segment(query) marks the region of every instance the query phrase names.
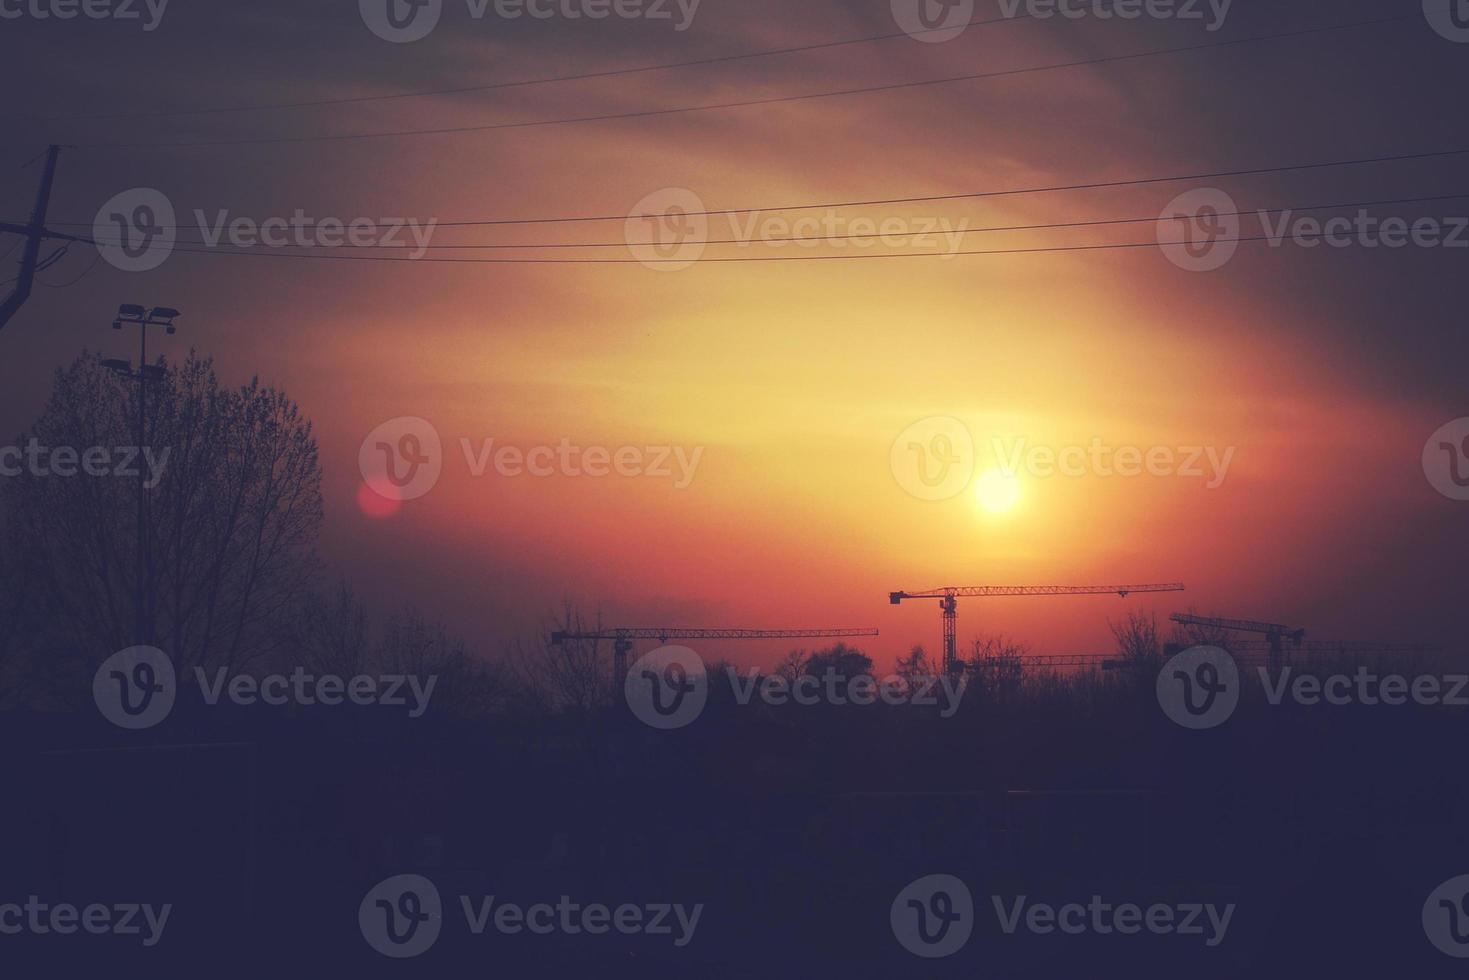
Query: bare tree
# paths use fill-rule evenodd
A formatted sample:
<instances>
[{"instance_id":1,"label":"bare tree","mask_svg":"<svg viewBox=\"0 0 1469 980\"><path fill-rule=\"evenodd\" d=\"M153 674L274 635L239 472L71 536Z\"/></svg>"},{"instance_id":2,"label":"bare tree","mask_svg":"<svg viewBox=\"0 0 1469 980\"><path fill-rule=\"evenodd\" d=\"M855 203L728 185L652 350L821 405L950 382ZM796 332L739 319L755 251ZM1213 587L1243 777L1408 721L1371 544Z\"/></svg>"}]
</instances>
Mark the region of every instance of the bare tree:
<instances>
[{"instance_id":1,"label":"bare tree","mask_svg":"<svg viewBox=\"0 0 1469 980\"><path fill-rule=\"evenodd\" d=\"M138 537L137 495L142 481L147 522L144 620L148 638L171 655L179 669L243 665L280 647L291 607L316 570L313 545L322 519L321 474L310 424L284 394L253 381L237 390L221 387L210 360L190 355L180 366L158 361L159 373L148 382L145 447L136 447L137 387L85 354L57 373L48 406L22 442L66 449L80 457L96 446L119 466L135 466L138 475L42 475L29 470L0 484L0 510L5 516L4 562L33 586L35 597L27 617L32 649L73 648L91 659L131 644L135 630L134 601L140 582L135 556Z\"/></svg>"},{"instance_id":2,"label":"bare tree","mask_svg":"<svg viewBox=\"0 0 1469 980\"><path fill-rule=\"evenodd\" d=\"M922 679L935 676L938 672L937 666L929 657L923 646L914 645L907 656L897 658L895 665L895 673L912 690Z\"/></svg>"},{"instance_id":3,"label":"bare tree","mask_svg":"<svg viewBox=\"0 0 1469 980\"><path fill-rule=\"evenodd\" d=\"M804 674L809 655L806 650L791 650L776 664L773 674L783 678L789 683L794 682L796 678Z\"/></svg>"},{"instance_id":4,"label":"bare tree","mask_svg":"<svg viewBox=\"0 0 1469 980\"><path fill-rule=\"evenodd\" d=\"M352 677L363 672L370 666L370 625L367 609L344 579L328 597L312 593L303 598L297 617L295 659L309 671Z\"/></svg>"},{"instance_id":5,"label":"bare tree","mask_svg":"<svg viewBox=\"0 0 1469 980\"><path fill-rule=\"evenodd\" d=\"M1143 665L1155 663L1161 659L1163 648L1155 615L1132 611L1122 620L1116 622L1109 620L1108 624L1117 645L1117 651L1122 659L1134 664Z\"/></svg>"},{"instance_id":6,"label":"bare tree","mask_svg":"<svg viewBox=\"0 0 1469 980\"><path fill-rule=\"evenodd\" d=\"M511 652L510 663L524 696L542 710L553 711L575 710L586 711L609 703L622 694L612 689L611 651L598 641L577 641L555 646L548 641L551 632L586 633L600 631L600 620L594 625L588 625L577 610L568 603L558 617L552 617L529 643L518 642Z\"/></svg>"},{"instance_id":7,"label":"bare tree","mask_svg":"<svg viewBox=\"0 0 1469 980\"><path fill-rule=\"evenodd\" d=\"M861 651L838 640L832 647L817 651L805 659L802 669L803 673L814 676L824 676L829 670L838 676L849 679L854 677L871 674L873 667L873 661Z\"/></svg>"},{"instance_id":8,"label":"bare tree","mask_svg":"<svg viewBox=\"0 0 1469 980\"><path fill-rule=\"evenodd\" d=\"M411 608L388 618L374 662L386 673L409 675L423 679L436 678L432 704L436 713L460 717L482 716L498 709L506 692L506 679L501 666L483 661L472 655L463 641L451 636L442 624L429 622L418 610Z\"/></svg>"},{"instance_id":9,"label":"bare tree","mask_svg":"<svg viewBox=\"0 0 1469 980\"><path fill-rule=\"evenodd\" d=\"M972 641L969 655L964 661L964 668L969 675L977 680L980 688L993 693L1016 688L1021 682L1023 674L1021 661L1029 652L1029 647L1002 634L976 636Z\"/></svg>"}]
</instances>

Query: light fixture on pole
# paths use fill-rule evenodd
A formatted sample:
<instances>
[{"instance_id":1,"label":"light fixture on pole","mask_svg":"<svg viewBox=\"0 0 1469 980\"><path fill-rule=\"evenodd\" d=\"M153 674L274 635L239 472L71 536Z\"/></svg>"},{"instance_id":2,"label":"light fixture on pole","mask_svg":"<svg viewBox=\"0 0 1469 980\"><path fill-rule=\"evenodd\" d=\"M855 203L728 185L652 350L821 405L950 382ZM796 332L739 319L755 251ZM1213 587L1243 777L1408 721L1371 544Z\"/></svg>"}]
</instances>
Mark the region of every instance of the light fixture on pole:
<instances>
[{"instance_id":1,"label":"light fixture on pole","mask_svg":"<svg viewBox=\"0 0 1469 980\"><path fill-rule=\"evenodd\" d=\"M114 330L122 330L125 326L138 325L140 337L139 369L134 376L128 361L109 358L101 362L103 366L128 379L135 377L138 383L137 450L140 454L146 444L146 398L148 377L162 378L162 369L148 364L146 339L148 327L164 327L168 336L177 333L173 321L181 315L177 309L156 306L150 310L135 304L120 305L112 326ZM151 581L151 553L148 547L148 518L146 502L147 478L142 467L138 467L136 581L134 593L134 609L135 615L134 644L146 645L150 642L149 625L151 618L148 600L148 588Z\"/></svg>"}]
</instances>

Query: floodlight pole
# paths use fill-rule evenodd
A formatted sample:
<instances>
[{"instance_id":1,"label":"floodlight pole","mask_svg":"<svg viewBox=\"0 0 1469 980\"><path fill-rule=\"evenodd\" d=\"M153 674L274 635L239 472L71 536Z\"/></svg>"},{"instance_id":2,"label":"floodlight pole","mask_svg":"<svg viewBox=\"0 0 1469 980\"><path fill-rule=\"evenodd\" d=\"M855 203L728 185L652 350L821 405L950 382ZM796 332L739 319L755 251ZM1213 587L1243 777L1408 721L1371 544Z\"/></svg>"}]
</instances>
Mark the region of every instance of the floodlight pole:
<instances>
[{"instance_id":1,"label":"floodlight pole","mask_svg":"<svg viewBox=\"0 0 1469 980\"><path fill-rule=\"evenodd\" d=\"M137 375L138 383L138 408L136 428L136 464L138 469L136 529L137 527L135 608L134 645L148 645L151 641L149 625L151 621L149 594L152 572L151 552L148 546L148 513L146 501L148 472L144 464L146 438L147 351L146 339L148 326L166 326L169 332L173 333L172 316L155 319L162 312L157 307L145 314L125 315L125 306L113 323L114 329L120 329L125 324L137 324L139 328L140 352ZM164 312L177 315L176 311L169 310Z\"/></svg>"}]
</instances>

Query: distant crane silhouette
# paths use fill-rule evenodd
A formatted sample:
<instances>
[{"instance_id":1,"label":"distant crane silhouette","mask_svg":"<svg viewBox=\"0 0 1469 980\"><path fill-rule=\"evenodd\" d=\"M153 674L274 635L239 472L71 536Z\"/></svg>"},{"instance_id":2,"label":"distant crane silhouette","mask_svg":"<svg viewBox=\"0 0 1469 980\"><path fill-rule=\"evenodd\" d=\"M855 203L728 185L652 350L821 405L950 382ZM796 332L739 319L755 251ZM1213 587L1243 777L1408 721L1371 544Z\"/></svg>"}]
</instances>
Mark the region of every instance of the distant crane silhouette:
<instances>
[{"instance_id":1,"label":"distant crane silhouette","mask_svg":"<svg viewBox=\"0 0 1469 980\"><path fill-rule=\"evenodd\" d=\"M627 672L627 656L632 651L634 641L652 639L664 644L673 639L688 640L717 639L750 640L796 638L836 638L878 636L880 632L874 628L788 629L716 629L650 627L646 628L613 628L586 632L556 631L551 634L550 641L553 646L562 646L568 642L585 641L599 642L610 639L613 644L613 668L615 685L620 688L625 683Z\"/></svg>"},{"instance_id":2,"label":"distant crane silhouette","mask_svg":"<svg viewBox=\"0 0 1469 980\"><path fill-rule=\"evenodd\" d=\"M1297 649L1304 639L1305 630L1292 628L1287 626L1250 620L1210 617L1176 613L1170 617L1173 622L1182 625L1192 625L1234 632L1245 632L1263 634L1269 646L1269 657L1271 668L1278 667L1283 660L1283 641L1288 638Z\"/></svg>"},{"instance_id":3,"label":"distant crane silhouette","mask_svg":"<svg viewBox=\"0 0 1469 980\"><path fill-rule=\"evenodd\" d=\"M946 673L958 670L956 643L957 627L957 601L958 597L1005 596L1053 596L1115 594L1125 598L1131 593L1183 591L1185 587L1182 583L1085 586L992 586L946 587L914 592L890 592L890 604L898 605L905 600L918 599L939 599L943 617L943 668Z\"/></svg>"}]
</instances>

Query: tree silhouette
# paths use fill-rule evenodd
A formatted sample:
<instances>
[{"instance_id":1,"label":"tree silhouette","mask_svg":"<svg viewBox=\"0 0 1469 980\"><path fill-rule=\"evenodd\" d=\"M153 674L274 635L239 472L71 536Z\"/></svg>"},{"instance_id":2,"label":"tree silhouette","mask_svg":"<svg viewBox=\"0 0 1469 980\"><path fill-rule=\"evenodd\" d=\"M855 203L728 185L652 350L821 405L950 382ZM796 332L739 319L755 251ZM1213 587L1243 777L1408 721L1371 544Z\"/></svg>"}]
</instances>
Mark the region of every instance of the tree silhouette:
<instances>
[{"instance_id":1,"label":"tree silhouette","mask_svg":"<svg viewBox=\"0 0 1469 980\"><path fill-rule=\"evenodd\" d=\"M802 669L805 674L815 676L824 676L829 671L842 678L850 679L859 676L872 674L873 661L858 649L848 646L840 641L832 647L817 651L804 660Z\"/></svg>"},{"instance_id":2,"label":"tree silhouette","mask_svg":"<svg viewBox=\"0 0 1469 980\"><path fill-rule=\"evenodd\" d=\"M279 649L296 595L308 585L316 569L314 545L322 518L321 475L312 427L286 395L257 381L232 390L219 384L211 359L191 355L179 366L160 361L148 384L145 441L154 461L133 460L155 484L144 491L147 518L144 616L147 638L170 655L179 669L241 666ZM90 661L133 643L134 599L140 584L136 561L138 477L125 475L41 475L29 470L0 482L5 541L0 578L21 577L31 589L21 627L29 652L54 657L68 651ZM68 448L79 455L100 446L120 465L119 448L136 446L137 386L85 353L57 374L46 410L19 443Z\"/></svg>"}]
</instances>

